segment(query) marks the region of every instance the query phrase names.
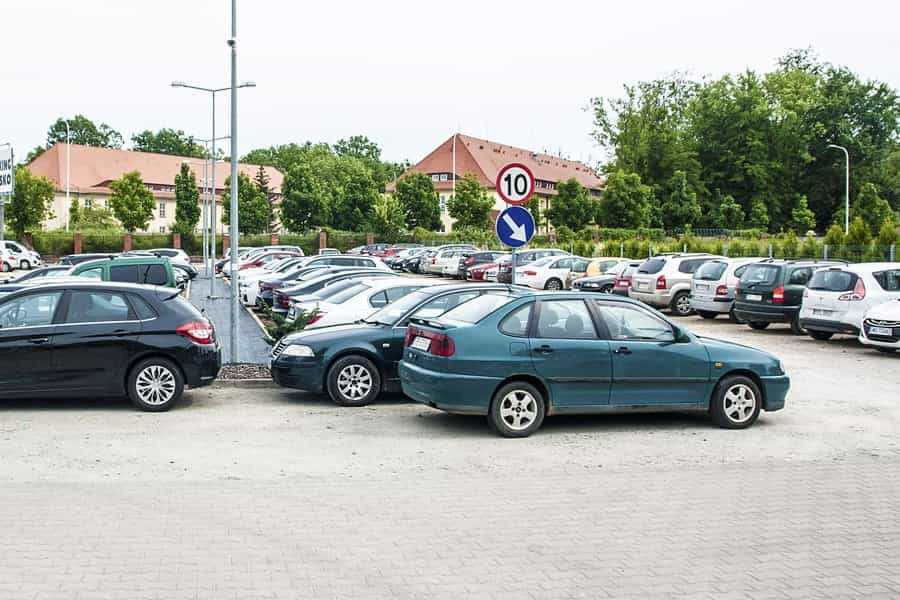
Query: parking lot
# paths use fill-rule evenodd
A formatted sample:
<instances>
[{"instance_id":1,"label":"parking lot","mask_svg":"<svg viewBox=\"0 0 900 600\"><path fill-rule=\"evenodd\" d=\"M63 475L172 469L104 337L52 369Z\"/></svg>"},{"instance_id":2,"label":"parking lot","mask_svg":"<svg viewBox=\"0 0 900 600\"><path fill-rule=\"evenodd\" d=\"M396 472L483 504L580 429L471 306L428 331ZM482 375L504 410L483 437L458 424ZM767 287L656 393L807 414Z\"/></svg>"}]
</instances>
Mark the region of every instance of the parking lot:
<instances>
[{"instance_id":1,"label":"parking lot","mask_svg":"<svg viewBox=\"0 0 900 600\"><path fill-rule=\"evenodd\" d=\"M794 383L786 410L762 415L756 427L741 431L720 430L698 415L644 415L552 418L531 438L510 441L491 434L482 418L452 416L396 398L362 409L342 409L323 398L286 390L213 388L188 392L181 406L165 414L138 413L122 400L6 401L0 406L0 546L0 599L25 598L602 598L606 597L893 598L900 595L900 426L900 358L865 349L849 338L821 342L789 335L782 326L756 332L724 321L681 320L697 333L718 336L778 353Z\"/></svg>"}]
</instances>

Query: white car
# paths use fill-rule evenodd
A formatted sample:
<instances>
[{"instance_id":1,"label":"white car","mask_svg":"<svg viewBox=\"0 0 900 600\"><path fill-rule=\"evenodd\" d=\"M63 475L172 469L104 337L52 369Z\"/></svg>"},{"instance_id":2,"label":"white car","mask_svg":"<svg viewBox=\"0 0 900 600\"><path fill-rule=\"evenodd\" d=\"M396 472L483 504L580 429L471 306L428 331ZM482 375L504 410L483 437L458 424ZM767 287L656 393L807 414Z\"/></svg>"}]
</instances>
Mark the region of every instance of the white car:
<instances>
[{"instance_id":1,"label":"white car","mask_svg":"<svg viewBox=\"0 0 900 600\"><path fill-rule=\"evenodd\" d=\"M868 311L875 306L894 300L900 300L900 263L867 263L829 266L814 272L804 292L799 318L800 324L814 339L827 340L837 333L860 336L864 319Z\"/></svg>"},{"instance_id":2,"label":"white car","mask_svg":"<svg viewBox=\"0 0 900 600\"><path fill-rule=\"evenodd\" d=\"M734 303L735 293L740 277L750 264L765 260L761 257L754 258L720 258L702 264L694 273L691 281L690 304L694 311L705 319L713 319L722 314L727 314L733 322L739 322L732 310Z\"/></svg>"},{"instance_id":3,"label":"white car","mask_svg":"<svg viewBox=\"0 0 900 600\"><path fill-rule=\"evenodd\" d=\"M267 246L250 249L249 251L238 256L238 265L239 269L247 263L253 262L262 257L269 254L283 255L287 253L294 256L304 256L303 250L296 246L286 245L288 246L277 245L275 246ZM222 273L226 276L230 276L231 272L231 262L227 261L222 267Z\"/></svg>"},{"instance_id":4,"label":"white car","mask_svg":"<svg viewBox=\"0 0 900 600\"><path fill-rule=\"evenodd\" d=\"M424 265L424 272L429 274L444 275L444 267L449 267L458 268L458 257L461 250L457 247L448 249L437 251L433 257Z\"/></svg>"},{"instance_id":5,"label":"white car","mask_svg":"<svg viewBox=\"0 0 900 600\"><path fill-rule=\"evenodd\" d=\"M240 272L238 277L239 281L239 290L241 299L244 304L250 306L255 306L257 301L260 280L264 279L278 273L283 273L302 266L303 261L308 259L301 257L289 257L261 267Z\"/></svg>"},{"instance_id":6,"label":"white car","mask_svg":"<svg viewBox=\"0 0 900 600\"><path fill-rule=\"evenodd\" d=\"M288 314L288 321L294 321L301 311L317 313L307 325L306 329L318 328L333 325L352 323L367 316L411 292L423 287L436 284L434 280L418 278L393 277L355 280L351 285L345 286L339 291L318 299L313 298L293 304Z\"/></svg>"},{"instance_id":7,"label":"white car","mask_svg":"<svg viewBox=\"0 0 900 600\"><path fill-rule=\"evenodd\" d=\"M858 340L864 345L871 346L882 352L891 353L900 348L900 300L895 299L872 307L864 316ZM900 283L895 278L895 284Z\"/></svg>"},{"instance_id":8,"label":"white car","mask_svg":"<svg viewBox=\"0 0 900 600\"><path fill-rule=\"evenodd\" d=\"M504 256L497 260L496 265L486 270L484 276L484 281L496 282L498 281L499 271L502 265L511 261L511 256Z\"/></svg>"},{"instance_id":9,"label":"white car","mask_svg":"<svg viewBox=\"0 0 900 600\"><path fill-rule=\"evenodd\" d=\"M571 256L547 256L529 264L516 268L516 283L537 289L560 290L564 289L571 270L576 260L588 260L579 257Z\"/></svg>"},{"instance_id":10,"label":"white car","mask_svg":"<svg viewBox=\"0 0 900 600\"><path fill-rule=\"evenodd\" d=\"M4 247L0 247L0 271L7 273L19 267L18 257Z\"/></svg>"},{"instance_id":11,"label":"white car","mask_svg":"<svg viewBox=\"0 0 900 600\"><path fill-rule=\"evenodd\" d=\"M17 242L8 240L4 242L7 251L14 255L17 262L17 268L28 270L35 267L39 267L43 265L42 258L40 254Z\"/></svg>"},{"instance_id":12,"label":"white car","mask_svg":"<svg viewBox=\"0 0 900 600\"><path fill-rule=\"evenodd\" d=\"M155 255L168 258L172 262L178 262L188 264L190 264L190 257L183 249L165 248L154 248L147 251Z\"/></svg>"}]
</instances>

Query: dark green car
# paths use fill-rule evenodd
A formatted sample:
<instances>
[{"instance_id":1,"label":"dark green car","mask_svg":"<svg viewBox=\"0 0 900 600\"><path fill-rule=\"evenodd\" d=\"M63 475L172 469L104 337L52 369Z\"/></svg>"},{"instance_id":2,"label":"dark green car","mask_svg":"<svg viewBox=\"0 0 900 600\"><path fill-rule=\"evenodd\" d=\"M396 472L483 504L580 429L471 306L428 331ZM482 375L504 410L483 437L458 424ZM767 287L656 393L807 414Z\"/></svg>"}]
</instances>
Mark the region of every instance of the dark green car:
<instances>
[{"instance_id":1,"label":"dark green car","mask_svg":"<svg viewBox=\"0 0 900 600\"><path fill-rule=\"evenodd\" d=\"M778 358L766 352L733 343L697 336L640 302L608 294L536 292L521 294L495 292L478 297L434 319L413 319L407 331L404 355L399 370L403 391L417 401L448 412L487 415L492 426L504 437L525 437L539 428L546 415L648 411L705 411L721 427L736 429L748 427L755 422L761 410L774 411L783 408L790 383Z\"/></svg>"},{"instance_id":2,"label":"dark green car","mask_svg":"<svg viewBox=\"0 0 900 600\"><path fill-rule=\"evenodd\" d=\"M80 264L73 268L71 275L107 281L142 284L169 287L177 287L176 277L170 261L166 258L139 256L133 257L118 257L90 261Z\"/></svg>"}]
</instances>

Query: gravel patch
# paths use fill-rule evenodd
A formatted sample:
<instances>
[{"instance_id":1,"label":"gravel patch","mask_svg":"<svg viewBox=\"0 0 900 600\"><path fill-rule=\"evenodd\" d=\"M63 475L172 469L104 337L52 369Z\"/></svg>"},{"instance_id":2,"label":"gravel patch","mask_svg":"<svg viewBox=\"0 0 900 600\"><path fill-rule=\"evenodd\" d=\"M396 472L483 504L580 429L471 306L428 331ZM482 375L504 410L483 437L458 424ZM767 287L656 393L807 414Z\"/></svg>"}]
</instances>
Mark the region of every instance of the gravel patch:
<instances>
[{"instance_id":1,"label":"gravel patch","mask_svg":"<svg viewBox=\"0 0 900 600\"><path fill-rule=\"evenodd\" d=\"M218 379L234 381L235 380L262 379L270 379L271 375L269 369L262 365L246 363L234 364L224 365L219 374Z\"/></svg>"}]
</instances>

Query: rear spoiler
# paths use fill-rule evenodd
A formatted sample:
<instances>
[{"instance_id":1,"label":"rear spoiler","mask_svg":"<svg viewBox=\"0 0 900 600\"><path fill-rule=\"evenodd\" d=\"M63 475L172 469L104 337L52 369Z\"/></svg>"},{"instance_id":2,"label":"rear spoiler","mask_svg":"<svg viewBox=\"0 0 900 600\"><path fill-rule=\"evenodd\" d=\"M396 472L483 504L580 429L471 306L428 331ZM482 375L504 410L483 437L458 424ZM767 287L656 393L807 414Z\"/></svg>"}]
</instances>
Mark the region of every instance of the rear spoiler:
<instances>
[{"instance_id":1,"label":"rear spoiler","mask_svg":"<svg viewBox=\"0 0 900 600\"><path fill-rule=\"evenodd\" d=\"M421 318L417 318L413 317L409 321L417 325L422 325L436 329L445 330L449 327L439 321Z\"/></svg>"}]
</instances>

